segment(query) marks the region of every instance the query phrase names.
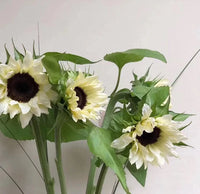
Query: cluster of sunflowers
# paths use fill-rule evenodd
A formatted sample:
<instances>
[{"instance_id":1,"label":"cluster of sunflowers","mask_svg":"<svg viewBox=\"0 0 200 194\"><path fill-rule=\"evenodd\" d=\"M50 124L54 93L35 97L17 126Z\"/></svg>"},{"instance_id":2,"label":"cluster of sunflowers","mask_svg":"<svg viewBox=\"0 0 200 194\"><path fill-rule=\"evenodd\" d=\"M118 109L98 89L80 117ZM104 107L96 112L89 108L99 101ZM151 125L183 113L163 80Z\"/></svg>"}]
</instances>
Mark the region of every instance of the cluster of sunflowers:
<instances>
[{"instance_id":1,"label":"cluster of sunflowers","mask_svg":"<svg viewBox=\"0 0 200 194\"><path fill-rule=\"evenodd\" d=\"M54 182L51 176L48 161L47 140L55 142L56 148L56 162L62 194L66 194L66 186L62 164L61 147L61 143L79 140L87 140L89 148L93 155L87 185L86 194L101 193L103 183L106 172L109 167L114 171L122 185L126 193L130 193L126 184L125 171L126 167L136 179L143 185L145 184L146 175L148 163L161 166L168 161L168 156L173 156L177 157L175 150L175 146L188 146L183 141L186 139L181 132L186 126L181 126L181 122L185 121L190 115L188 114L176 113L170 110L171 106L170 101L170 86L166 80L158 79L148 80L149 68L145 75L140 78L135 74L133 74L134 78L131 89L118 89L122 67L127 63L140 61L145 57L157 59L163 62L167 62L165 58L161 53L145 49L131 49L124 52L119 52L107 54L103 60L115 63L119 69L118 78L115 89L109 97L105 94L102 84L95 75L79 71L64 68L60 62L67 61L80 65L97 63L76 55L66 53L50 52L39 55L35 55L35 49L33 49L33 54L25 50L25 54L20 53L14 46L15 59L11 57L6 48L7 62L0 64L0 129L5 136L18 140L26 140L35 139L47 193L54 194ZM97 167L102 169L96 184L94 179ZM100 120L103 114L102 126L97 126L91 121ZM112 193L114 194L118 184L115 184Z\"/></svg>"}]
</instances>

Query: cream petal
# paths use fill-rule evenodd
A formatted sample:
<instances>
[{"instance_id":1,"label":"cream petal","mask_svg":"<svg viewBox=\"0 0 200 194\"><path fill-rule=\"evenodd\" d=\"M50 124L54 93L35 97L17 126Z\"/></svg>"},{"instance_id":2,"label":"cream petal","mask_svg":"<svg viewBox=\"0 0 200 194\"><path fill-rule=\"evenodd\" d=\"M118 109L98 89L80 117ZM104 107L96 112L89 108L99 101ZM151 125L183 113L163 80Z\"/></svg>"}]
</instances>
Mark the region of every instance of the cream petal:
<instances>
[{"instance_id":1,"label":"cream petal","mask_svg":"<svg viewBox=\"0 0 200 194\"><path fill-rule=\"evenodd\" d=\"M5 86L5 82L0 78L0 85L1 85Z\"/></svg>"},{"instance_id":2,"label":"cream petal","mask_svg":"<svg viewBox=\"0 0 200 194\"><path fill-rule=\"evenodd\" d=\"M137 153L137 146L135 145L133 145L131 149L129 151L129 160L131 164L133 164L139 159L139 155Z\"/></svg>"},{"instance_id":3,"label":"cream petal","mask_svg":"<svg viewBox=\"0 0 200 194\"><path fill-rule=\"evenodd\" d=\"M149 105L148 104L144 104L142 109L142 113L143 117L142 115L142 120L147 119L149 116L150 118L150 116L152 112L152 111Z\"/></svg>"},{"instance_id":4,"label":"cream petal","mask_svg":"<svg viewBox=\"0 0 200 194\"><path fill-rule=\"evenodd\" d=\"M26 114L30 111L30 107L28 103L19 103L19 106L21 110L22 114Z\"/></svg>"},{"instance_id":5,"label":"cream petal","mask_svg":"<svg viewBox=\"0 0 200 194\"><path fill-rule=\"evenodd\" d=\"M11 66L15 65L17 62L11 55L9 58L8 65Z\"/></svg>"},{"instance_id":6,"label":"cream petal","mask_svg":"<svg viewBox=\"0 0 200 194\"><path fill-rule=\"evenodd\" d=\"M3 114L7 114L8 105L7 101L3 100L4 101L0 101L0 114L5 113Z\"/></svg>"},{"instance_id":7,"label":"cream petal","mask_svg":"<svg viewBox=\"0 0 200 194\"><path fill-rule=\"evenodd\" d=\"M118 149L123 149L133 141L133 138L129 135L131 134L127 133L120 136L120 137L116 139L111 143L111 147Z\"/></svg>"},{"instance_id":8,"label":"cream petal","mask_svg":"<svg viewBox=\"0 0 200 194\"><path fill-rule=\"evenodd\" d=\"M123 134L124 133L130 132L129 133L131 132L133 128L136 128L134 126L130 126L122 130Z\"/></svg>"},{"instance_id":9,"label":"cream petal","mask_svg":"<svg viewBox=\"0 0 200 194\"><path fill-rule=\"evenodd\" d=\"M26 113L28 114L20 114L20 121L23 129L24 128L25 128L29 123L32 117L32 113L30 112Z\"/></svg>"},{"instance_id":10,"label":"cream petal","mask_svg":"<svg viewBox=\"0 0 200 194\"><path fill-rule=\"evenodd\" d=\"M31 52L27 51L26 50L26 54L23 60L22 67L23 70L26 71L30 68L31 65L32 67L33 60Z\"/></svg>"},{"instance_id":11,"label":"cream petal","mask_svg":"<svg viewBox=\"0 0 200 194\"><path fill-rule=\"evenodd\" d=\"M39 91L37 95L38 97L38 104L40 104L44 105L49 108L52 107L50 105L50 101L47 95L47 94L42 91L40 91L40 93Z\"/></svg>"},{"instance_id":12,"label":"cream petal","mask_svg":"<svg viewBox=\"0 0 200 194\"><path fill-rule=\"evenodd\" d=\"M16 105L12 106L10 106L9 109L10 117L11 119L15 117L14 116L20 113L20 110L18 106Z\"/></svg>"},{"instance_id":13,"label":"cream petal","mask_svg":"<svg viewBox=\"0 0 200 194\"><path fill-rule=\"evenodd\" d=\"M141 158L137 160L136 163L136 168L139 169L141 168L143 164L143 160Z\"/></svg>"},{"instance_id":14,"label":"cream petal","mask_svg":"<svg viewBox=\"0 0 200 194\"><path fill-rule=\"evenodd\" d=\"M18 104L18 102L14 100L11 100L9 103L11 106L14 105Z\"/></svg>"}]
</instances>

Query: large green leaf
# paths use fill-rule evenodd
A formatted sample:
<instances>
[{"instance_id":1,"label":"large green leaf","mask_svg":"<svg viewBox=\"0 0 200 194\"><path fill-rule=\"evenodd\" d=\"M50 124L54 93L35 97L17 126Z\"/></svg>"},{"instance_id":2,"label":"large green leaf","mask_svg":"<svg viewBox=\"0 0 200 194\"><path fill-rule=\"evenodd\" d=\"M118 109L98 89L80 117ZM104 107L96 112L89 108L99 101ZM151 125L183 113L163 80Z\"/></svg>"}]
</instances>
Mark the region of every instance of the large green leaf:
<instances>
[{"instance_id":1,"label":"large green leaf","mask_svg":"<svg viewBox=\"0 0 200 194\"><path fill-rule=\"evenodd\" d=\"M132 62L136 62L140 61L145 57L154 58L166 63L167 62L164 56L159 52L146 49L132 49L122 52L117 52L109 54L107 54L104 58L104 60L112 62L116 64L119 68L120 69L122 69L125 64Z\"/></svg>"},{"instance_id":2,"label":"large green leaf","mask_svg":"<svg viewBox=\"0 0 200 194\"><path fill-rule=\"evenodd\" d=\"M59 79L61 78L62 72L58 61L52 56L47 56L49 57L44 57L42 60L42 62L46 70L49 77L50 82L53 84L57 84Z\"/></svg>"},{"instance_id":3,"label":"large green leaf","mask_svg":"<svg viewBox=\"0 0 200 194\"><path fill-rule=\"evenodd\" d=\"M120 160L115 153L115 152L111 146L111 139L109 130L106 130L102 128L100 128L94 127L88 137L88 145L90 149L90 150L94 155L98 157L108 166L115 172L122 185L124 189L127 193L130 193L126 184L126 182L125 173L121 162L120 161Z\"/></svg>"},{"instance_id":4,"label":"large green leaf","mask_svg":"<svg viewBox=\"0 0 200 194\"><path fill-rule=\"evenodd\" d=\"M66 114L65 120L61 130L61 141L63 142L67 142L79 140L83 140L87 139L89 133L91 128L94 126L91 122L87 121L86 123L82 122L83 121L74 122L70 115L64 112L63 114ZM4 135L10 138L20 140L27 140L34 139L34 138L30 125L23 129L17 116L13 119L9 119L9 115L2 115L0 118L0 129ZM39 117L37 119L39 123L41 129L44 135L49 141L54 141L54 126L56 119L57 114L57 110L56 106L53 106L52 109L49 109L49 114L47 115L43 114Z\"/></svg>"},{"instance_id":5,"label":"large green leaf","mask_svg":"<svg viewBox=\"0 0 200 194\"><path fill-rule=\"evenodd\" d=\"M61 129L61 141L64 142L68 142L80 140L86 140L92 127L95 126L89 121L88 121L85 123L81 121L75 122L69 114L65 112L62 113L66 115L64 123ZM48 133L48 135L47 139L51 141L54 141L54 127L53 125L51 129Z\"/></svg>"},{"instance_id":6,"label":"large green leaf","mask_svg":"<svg viewBox=\"0 0 200 194\"><path fill-rule=\"evenodd\" d=\"M133 90L132 95L136 96L140 99L142 99L151 89L151 87L148 87L143 85L139 85L134 87L133 86Z\"/></svg>"},{"instance_id":7,"label":"large green leaf","mask_svg":"<svg viewBox=\"0 0 200 194\"><path fill-rule=\"evenodd\" d=\"M129 171L136 179L142 186L145 186L146 177L147 171L148 170L143 167L145 166L143 166L139 169L136 168L135 164L131 165L129 161L127 165L128 166L126 166Z\"/></svg>"},{"instance_id":8,"label":"large green leaf","mask_svg":"<svg viewBox=\"0 0 200 194\"><path fill-rule=\"evenodd\" d=\"M58 61L67 61L71 62L75 64L90 64L97 63L92 61L91 61L83 57L77 55L66 53L52 52L48 52L44 54L46 58L47 57L52 57L56 59Z\"/></svg>"},{"instance_id":9,"label":"large green leaf","mask_svg":"<svg viewBox=\"0 0 200 194\"><path fill-rule=\"evenodd\" d=\"M168 86L163 86L161 87L153 87L148 93L146 97L146 101L148 105L149 104L151 106L155 106L155 105L159 106L163 104L165 100L169 97L170 93L169 88Z\"/></svg>"},{"instance_id":10,"label":"large green leaf","mask_svg":"<svg viewBox=\"0 0 200 194\"><path fill-rule=\"evenodd\" d=\"M22 129L21 125L17 117L17 115L14 119L10 119L8 115L1 115L0 118L0 129L3 134L8 137L13 139L22 140L27 140L34 139L34 137L31 129L28 125L26 128Z\"/></svg>"}]
</instances>

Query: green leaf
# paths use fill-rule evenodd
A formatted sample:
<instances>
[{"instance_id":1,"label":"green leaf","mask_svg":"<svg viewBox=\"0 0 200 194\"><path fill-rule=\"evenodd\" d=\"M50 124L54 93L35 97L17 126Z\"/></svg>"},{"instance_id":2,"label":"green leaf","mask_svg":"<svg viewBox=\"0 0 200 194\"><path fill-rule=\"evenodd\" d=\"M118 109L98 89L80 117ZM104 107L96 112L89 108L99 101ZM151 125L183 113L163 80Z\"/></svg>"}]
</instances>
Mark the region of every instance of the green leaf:
<instances>
[{"instance_id":1,"label":"green leaf","mask_svg":"<svg viewBox=\"0 0 200 194\"><path fill-rule=\"evenodd\" d=\"M75 122L69 114L65 112L62 113L65 114L66 114L65 120L63 125L61 129L61 141L64 142L68 142L80 140L86 140L91 130L91 129L94 125L89 121L88 121L85 123L81 121ZM48 137L47 137L49 141L53 141L54 143L54 125L52 125L52 127L50 131L48 133Z\"/></svg>"},{"instance_id":2,"label":"green leaf","mask_svg":"<svg viewBox=\"0 0 200 194\"><path fill-rule=\"evenodd\" d=\"M134 87L133 86L133 90L132 95L136 96L140 99L142 99L151 89L151 87L148 87L143 85L139 85Z\"/></svg>"},{"instance_id":3,"label":"green leaf","mask_svg":"<svg viewBox=\"0 0 200 194\"><path fill-rule=\"evenodd\" d=\"M105 113L103 124L103 128L108 128L110 124L111 119L112 121L114 106L115 108L116 103L120 101L120 100L125 98L125 99L130 97L130 90L126 89L123 89L119 91L115 94L113 95L115 96L112 96L111 100L110 100L106 110L106 115Z\"/></svg>"},{"instance_id":4,"label":"green leaf","mask_svg":"<svg viewBox=\"0 0 200 194\"><path fill-rule=\"evenodd\" d=\"M167 86L164 86L160 87L153 87L147 95L146 98L147 105L148 103L150 106L154 106L156 105L158 106L162 105L163 102L168 98L170 94L169 93L169 87Z\"/></svg>"},{"instance_id":5,"label":"green leaf","mask_svg":"<svg viewBox=\"0 0 200 194\"><path fill-rule=\"evenodd\" d=\"M18 115L16 116L12 119L10 119L9 115L1 115L0 118L0 129L4 135L10 138L20 140L27 140L34 139L34 138L31 127L29 125L25 128L23 129L21 126ZM54 106L52 109L49 109L49 115L43 114L39 117L37 117L40 127L41 128L43 133L44 133L44 137L48 136L46 135L51 129L54 124L56 119L55 112L56 110Z\"/></svg>"},{"instance_id":6,"label":"green leaf","mask_svg":"<svg viewBox=\"0 0 200 194\"><path fill-rule=\"evenodd\" d=\"M132 49L122 52L117 52L109 54L108 53L105 57L104 55L104 60L109 61L114 63L119 67L117 68L122 69L125 64L132 62L136 62L140 61L145 57L154 58L166 63L167 62L164 56L160 53L159 52L146 49Z\"/></svg>"},{"instance_id":7,"label":"green leaf","mask_svg":"<svg viewBox=\"0 0 200 194\"><path fill-rule=\"evenodd\" d=\"M44 54L46 58L47 57L52 57L56 59L56 61L67 61L71 62L75 64L92 64L97 62L99 61L94 62L87 59L83 57L77 55L66 53L52 52L48 52Z\"/></svg>"},{"instance_id":8,"label":"green leaf","mask_svg":"<svg viewBox=\"0 0 200 194\"><path fill-rule=\"evenodd\" d=\"M143 166L139 169L136 168L135 164L131 165L130 162L127 164L127 168L129 171L136 179L142 186L145 186L145 183L146 179L147 169L143 168L145 167Z\"/></svg>"},{"instance_id":9,"label":"green leaf","mask_svg":"<svg viewBox=\"0 0 200 194\"><path fill-rule=\"evenodd\" d=\"M23 129L17 117L17 115L15 118L11 119L10 120L9 115L1 115L0 118L0 129L3 134L8 137L13 139L22 140L29 140L34 139L31 128L28 125L27 127Z\"/></svg>"},{"instance_id":10,"label":"green leaf","mask_svg":"<svg viewBox=\"0 0 200 194\"><path fill-rule=\"evenodd\" d=\"M174 117L172 119L175 121L184 121L191 116L194 116L194 114L190 114L180 113L176 113L172 111L168 112Z\"/></svg>"},{"instance_id":11,"label":"green leaf","mask_svg":"<svg viewBox=\"0 0 200 194\"><path fill-rule=\"evenodd\" d=\"M57 60L55 60L57 59L51 56L47 56L49 57L44 57L42 60L42 62L46 70L49 77L49 81L53 84L57 84L60 78L61 78L62 72L59 64Z\"/></svg>"},{"instance_id":12,"label":"green leaf","mask_svg":"<svg viewBox=\"0 0 200 194\"><path fill-rule=\"evenodd\" d=\"M91 152L96 156L103 160L105 164L111 168L116 174L122 185L124 189L127 193L130 193L126 184L125 172L124 171L122 164L119 159L115 153L115 152L111 147L111 139L109 131L102 128L100 128L94 127L88 137L88 145L90 149Z\"/></svg>"}]
</instances>

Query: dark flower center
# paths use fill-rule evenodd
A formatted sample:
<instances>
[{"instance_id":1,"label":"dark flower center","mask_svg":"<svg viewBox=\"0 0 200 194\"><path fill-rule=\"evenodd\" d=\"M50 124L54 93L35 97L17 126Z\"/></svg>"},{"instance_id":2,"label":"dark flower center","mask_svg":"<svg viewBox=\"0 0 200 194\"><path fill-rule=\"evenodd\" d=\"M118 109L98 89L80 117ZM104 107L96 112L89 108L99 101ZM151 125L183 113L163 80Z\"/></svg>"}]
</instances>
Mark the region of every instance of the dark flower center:
<instances>
[{"instance_id":1,"label":"dark flower center","mask_svg":"<svg viewBox=\"0 0 200 194\"><path fill-rule=\"evenodd\" d=\"M154 132L149 133L148 134L145 130L141 136L138 136L136 137L140 143L141 144L144 146L146 146L150 144L152 144L156 142L157 142L158 139L160 135L160 131L161 131L159 128L155 127L153 131Z\"/></svg>"},{"instance_id":2,"label":"dark flower center","mask_svg":"<svg viewBox=\"0 0 200 194\"><path fill-rule=\"evenodd\" d=\"M7 84L8 97L9 97L14 100L21 102L27 102L36 95L39 90L39 86L31 76L27 73L19 73L17 74L16 74L12 77L8 79Z\"/></svg>"},{"instance_id":3,"label":"dark flower center","mask_svg":"<svg viewBox=\"0 0 200 194\"><path fill-rule=\"evenodd\" d=\"M86 96L87 97L84 91L79 87L75 87L75 89L74 89L76 93L76 96L79 97L79 100L77 101L78 105L79 108L82 109L84 108L87 102Z\"/></svg>"}]
</instances>

